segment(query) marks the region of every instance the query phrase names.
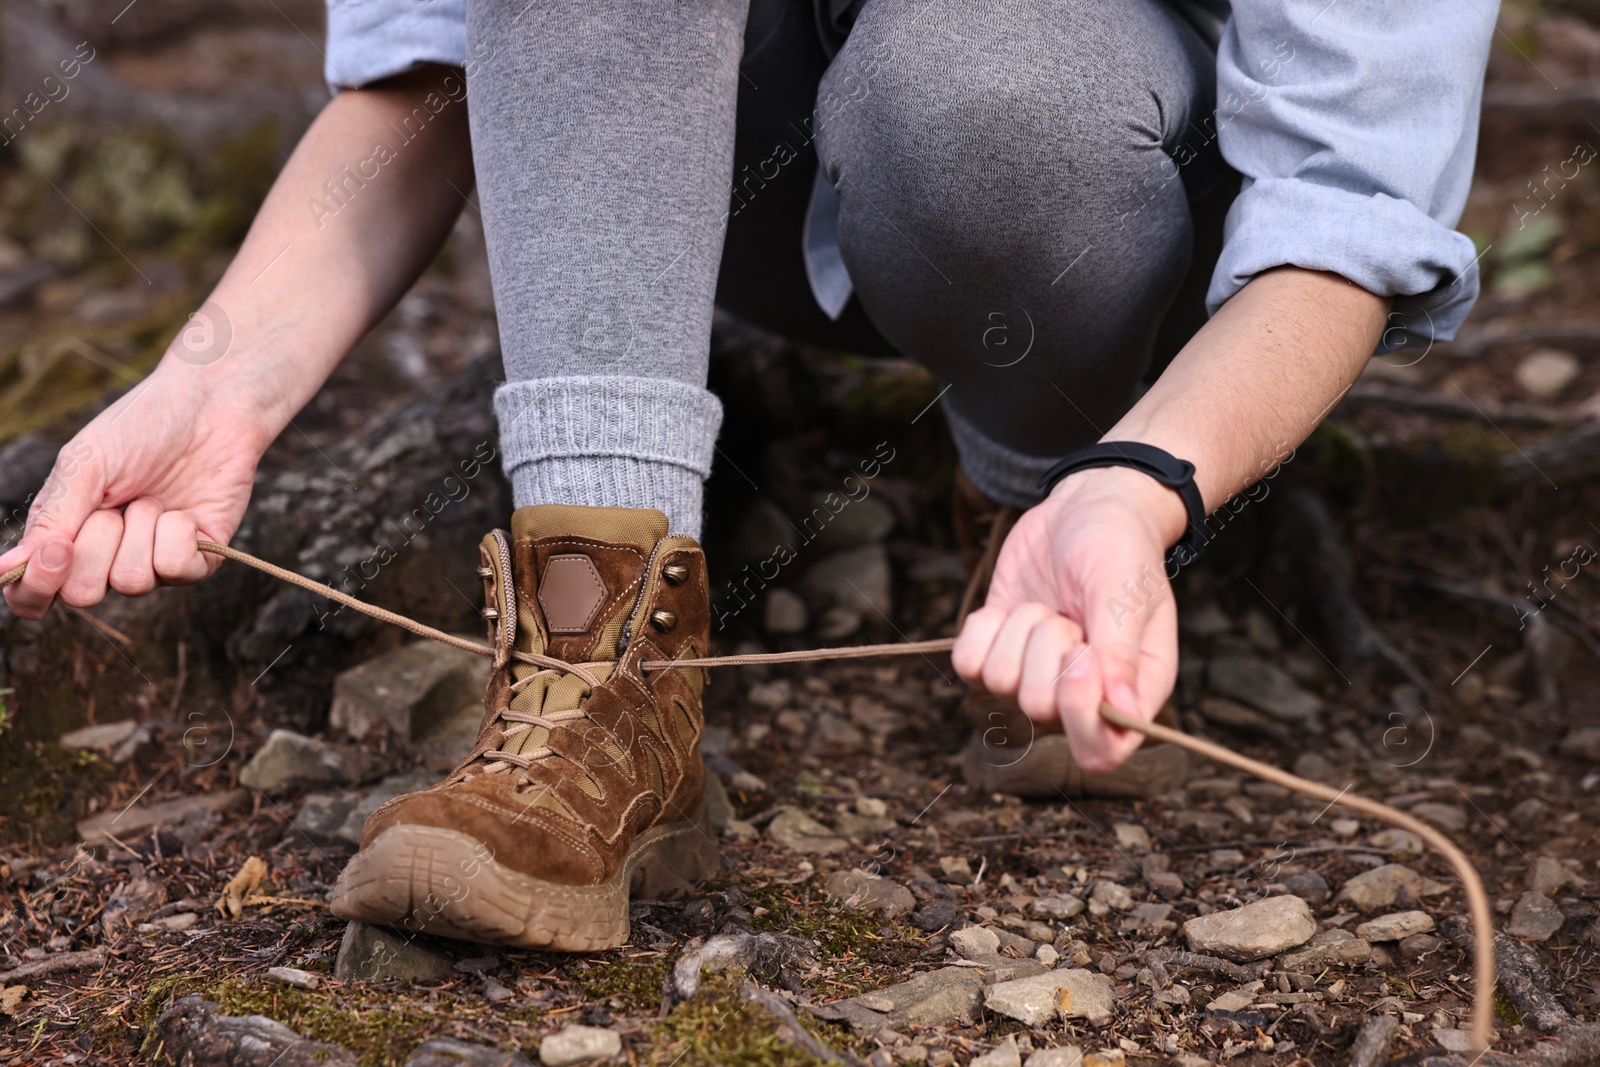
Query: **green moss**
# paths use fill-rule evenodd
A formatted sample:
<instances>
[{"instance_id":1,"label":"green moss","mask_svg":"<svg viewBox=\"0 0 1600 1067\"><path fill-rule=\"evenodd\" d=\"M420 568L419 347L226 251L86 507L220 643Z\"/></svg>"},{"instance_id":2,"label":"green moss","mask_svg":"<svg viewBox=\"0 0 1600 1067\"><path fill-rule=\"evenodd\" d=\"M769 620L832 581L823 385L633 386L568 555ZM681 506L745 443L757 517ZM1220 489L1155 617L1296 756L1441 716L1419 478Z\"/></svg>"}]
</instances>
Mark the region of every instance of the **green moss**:
<instances>
[{"instance_id":1,"label":"green moss","mask_svg":"<svg viewBox=\"0 0 1600 1067\"><path fill-rule=\"evenodd\" d=\"M592 960L586 968L569 970L568 975L582 990L586 1001L604 1004L613 1010L633 1014L652 1013L659 1009L670 965L665 954L646 959L632 960L628 959Z\"/></svg>"},{"instance_id":2,"label":"green moss","mask_svg":"<svg viewBox=\"0 0 1600 1067\"><path fill-rule=\"evenodd\" d=\"M1494 1007L1495 1013L1503 1025L1509 1028L1523 1026L1524 1019L1522 1014L1511 1001L1503 994L1497 992L1494 998Z\"/></svg>"},{"instance_id":3,"label":"green moss","mask_svg":"<svg viewBox=\"0 0 1600 1067\"><path fill-rule=\"evenodd\" d=\"M353 1052L364 1067L390 1067L401 1064L423 1041L449 1030L449 1023L465 1002L452 994L442 993L426 1009L392 993L376 992L369 997L348 986L311 991L295 989L256 977L234 978L215 983L189 976L152 981L140 1006L139 1019L146 1031L145 1046L149 1047L155 1021L172 1000L194 993L217 1004L219 1013L234 1016L263 1015L282 1023L308 1039L339 1045ZM530 1026L537 1022L538 1012L531 1010L497 1011L497 1017Z\"/></svg>"},{"instance_id":4,"label":"green moss","mask_svg":"<svg viewBox=\"0 0 1600 1067\"><path fill-rule=\"evenodd\" d=\"M88 801L114 777L114 767L94 753L67 750L52 742L18 743L13 739L0 745L0 781L7 783L0 791L0 840L27 841L54 847L74 840L76 823L88 814Z\"/></svg>"},{"instance_id":5,"label":"green moss","mask_svg":"<svg viewBox=\"0 0 1600 1067\"><path fill-rule=\"evenodd\" d=\"M763 885L745 888L751 905L766 909L766 914L757 916L752 924L756 929L787 934L816 941L830 957L863 955L883 948L887 939L878 932L884 925L882 918L866 912L848 909L825 897L813 896L813 886L793 886L794 897L786 894L786 887Z\"/></svg>"},{"instance_id":6,"label":"green moss","mask_svg":"<svg viewBox=\"0 0 1600 1067\"><path fill-rule=\"evenodd\" d=\"M785 1065L812 1065L820 1062L779 1038L774 1018L758 1006L743 1000L737 993L740 977L724 975L708 976L695 999L682 1004L653 1028L650 1064L686 1067L781 1067Z\"/></svg>"}]
</instances>

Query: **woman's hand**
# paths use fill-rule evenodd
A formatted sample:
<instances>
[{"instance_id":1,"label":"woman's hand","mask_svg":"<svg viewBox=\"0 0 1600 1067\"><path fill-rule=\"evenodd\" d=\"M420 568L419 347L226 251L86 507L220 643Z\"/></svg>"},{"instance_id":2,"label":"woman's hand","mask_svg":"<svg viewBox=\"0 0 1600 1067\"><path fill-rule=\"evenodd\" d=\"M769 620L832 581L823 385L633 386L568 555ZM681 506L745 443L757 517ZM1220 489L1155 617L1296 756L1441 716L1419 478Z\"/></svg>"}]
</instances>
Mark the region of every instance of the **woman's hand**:
<instances>
[{"instance_id":1,"label":"woman's hand","mask_svg":"<svg viewBox=\"0 0 1600 1067\"><path fill-rule=\"evenodd\" d=\"M955 669L968 682L1015 701L1030 718L1041 722L1059 719L1069 738L1076 761L1087 773L1105 773L1121 763L1142 742L1140 735L1108 725L1097 713L1102 699L1135 718L1151 720L1173 690L1178 660L1176 606L1163 568L1166 550L1181 534L1187 517L1180 496L1142 473L1125 468L1096 468L1068 476L1046 499L1019 518L1000 553L985 606L968 616L952 655Z\"/></svg>"},{"instance_id":2,"label":"woman's hand","mask_svg":"<svg viewBox=\"0 0 1600 1067\"><path fill-rule=\"evenodd\" d=\"M97 604L110 588L127 595L145 594L160 584L191 584L211 574L222 560L196 551L196 538L226 543L237 529L250 497L255 469L274 433L249 407L204 395L193 369L169 364L154 372L144 388L134 390L98 416L62 448L51 474L33 502L21 542L0 557L0 572L27 560L24 578L4 591L6 600L19 617L41 618L57 596L76 608Z\"/></svg>"}]
</instances>

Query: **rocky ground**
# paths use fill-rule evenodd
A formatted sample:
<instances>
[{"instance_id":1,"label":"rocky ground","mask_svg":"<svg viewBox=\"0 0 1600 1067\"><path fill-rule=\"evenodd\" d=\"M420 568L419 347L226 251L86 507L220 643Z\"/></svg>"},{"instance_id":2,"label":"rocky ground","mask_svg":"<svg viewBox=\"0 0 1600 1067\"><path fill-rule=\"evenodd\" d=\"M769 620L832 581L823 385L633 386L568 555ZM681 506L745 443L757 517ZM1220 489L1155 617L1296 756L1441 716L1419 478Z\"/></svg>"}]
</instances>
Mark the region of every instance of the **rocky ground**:
<instances>
[{"instance_id":1,"label":"rocky ground","mask_svg":"<svg viewBox=\"0 0 1600 1067\"><path fill-rule=\"evenodd\" d=\"M26 623L0 614L0 1048L14 1063L636 1063L1102 1065L1462 1063L1471 971L1461 886L1413 835L1196 760L1187 781L1148 801L1011 798L972 790L960 774L963 688L940 657L718 671L708 692L705 756L720 785L721 875L686 900L636 902L628 946L584 959L399 936L333 919L325 900L368 812L386 797L430 782L470 743L479 666L228 566L209 584ZM1175 703L1185 729L1299 774L1406 809L1452 836L1485 877L1499 930L1498 1062L1593 1063L1600 998L1600 704L1600 587L1600 322L1590 284L1600 263L1600 187L1588 162L1600 137L1600 31L1578 6L1507 5L1490 74L1479 175L1462 226L1483 248L1484 297L1458 342L1381 360L1257 497L1225 510L1205 559L1178 582L1184 657ZM92 41L79 89L0 151L0 499L10 531L70 432L150 365L216 276L271 167L316 101L315 8L214 5L186 21L182 2L147 0L123 19L95 4L8 7L2 91L21 99L42 55ZM953 460L928 379L911 365L799 350L720 322L712 378L730 413L709 498L721 652L949 635L963 583L946 504ZM415 530L399 531L426 495L494 441L486 394L498 372L480 232L469 209L436 266L362 345L264 462L242 547L341 585L381 539L407 545L359 595L459 632L476 626L473 544L508 508L492 459L466 479L470 492ZM799 538L777 579L761 564Z\"/></svg>"}]
</instances>

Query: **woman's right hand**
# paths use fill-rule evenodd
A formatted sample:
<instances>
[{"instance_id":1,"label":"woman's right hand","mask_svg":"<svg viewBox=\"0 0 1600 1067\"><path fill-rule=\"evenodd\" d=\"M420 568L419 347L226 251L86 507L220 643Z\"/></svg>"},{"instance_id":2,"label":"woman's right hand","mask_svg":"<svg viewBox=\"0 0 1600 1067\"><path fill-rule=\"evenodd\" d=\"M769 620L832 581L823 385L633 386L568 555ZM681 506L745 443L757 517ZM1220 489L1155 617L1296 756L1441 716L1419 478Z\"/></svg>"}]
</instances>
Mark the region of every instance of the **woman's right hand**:
<instances>
[{"instance_id":1,"label":"woman's right hand","mask_svg":"<svg viewBox=\"0 0 1600 1067\"><path fill-rule=\"evenodd\" d=\"M237 529L250 497L255 469L274 432L251 406L208 394L193 368L168 364L101 414L62 448L50 476L32 502L21 542L0 557L0 573L27 560L24 578L5 590L4 597L17 616L34 619L44 616L57 596L75 608L98 604L109 588L126 595L143 595L161 584L191 584L211 574L222 560L197 551L197 538L226 544Z\"/></svg>"}]
</instances>

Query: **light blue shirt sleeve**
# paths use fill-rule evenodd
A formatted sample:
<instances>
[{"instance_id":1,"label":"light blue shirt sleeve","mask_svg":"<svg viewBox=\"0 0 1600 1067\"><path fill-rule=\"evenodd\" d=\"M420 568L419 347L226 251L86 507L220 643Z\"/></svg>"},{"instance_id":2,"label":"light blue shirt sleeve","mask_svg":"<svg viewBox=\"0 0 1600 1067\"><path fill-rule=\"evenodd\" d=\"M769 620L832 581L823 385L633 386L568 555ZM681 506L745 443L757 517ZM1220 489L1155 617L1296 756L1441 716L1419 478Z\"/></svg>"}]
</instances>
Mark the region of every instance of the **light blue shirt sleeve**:
<instances>
[{"instance_id":1,"label":"light blue shirt sleeve","mask_svg":"<svg viewBox=\"0 0 1600 1067\"><path fill-rule=\"evenodd\" d=\"M1491 0L1236 0L1218 52L1217 136L1223 155L1243 176L1242 190L1226 217L1225 244L1207 295L1212 313L1256 274L1283 264L1337 273L1380 296L1396 298L1382 350L1453 337L1479 293L1478 254L1470 238L1453 230L1466 202L1475 153L1484 74L1499 4Z\"/></svg>"},{"instance_id":2,"label":"light blue shirt sleeve","mask_svg":"<svg viewBox=\"0 0 1600 1067\"><path fill-rule=\"evenodd\" d=\"M359 87L428 63L466 67L466 0L327 0L327 44L325 54L325 78L332 91Z\"/></svg>"}]
</instances>

